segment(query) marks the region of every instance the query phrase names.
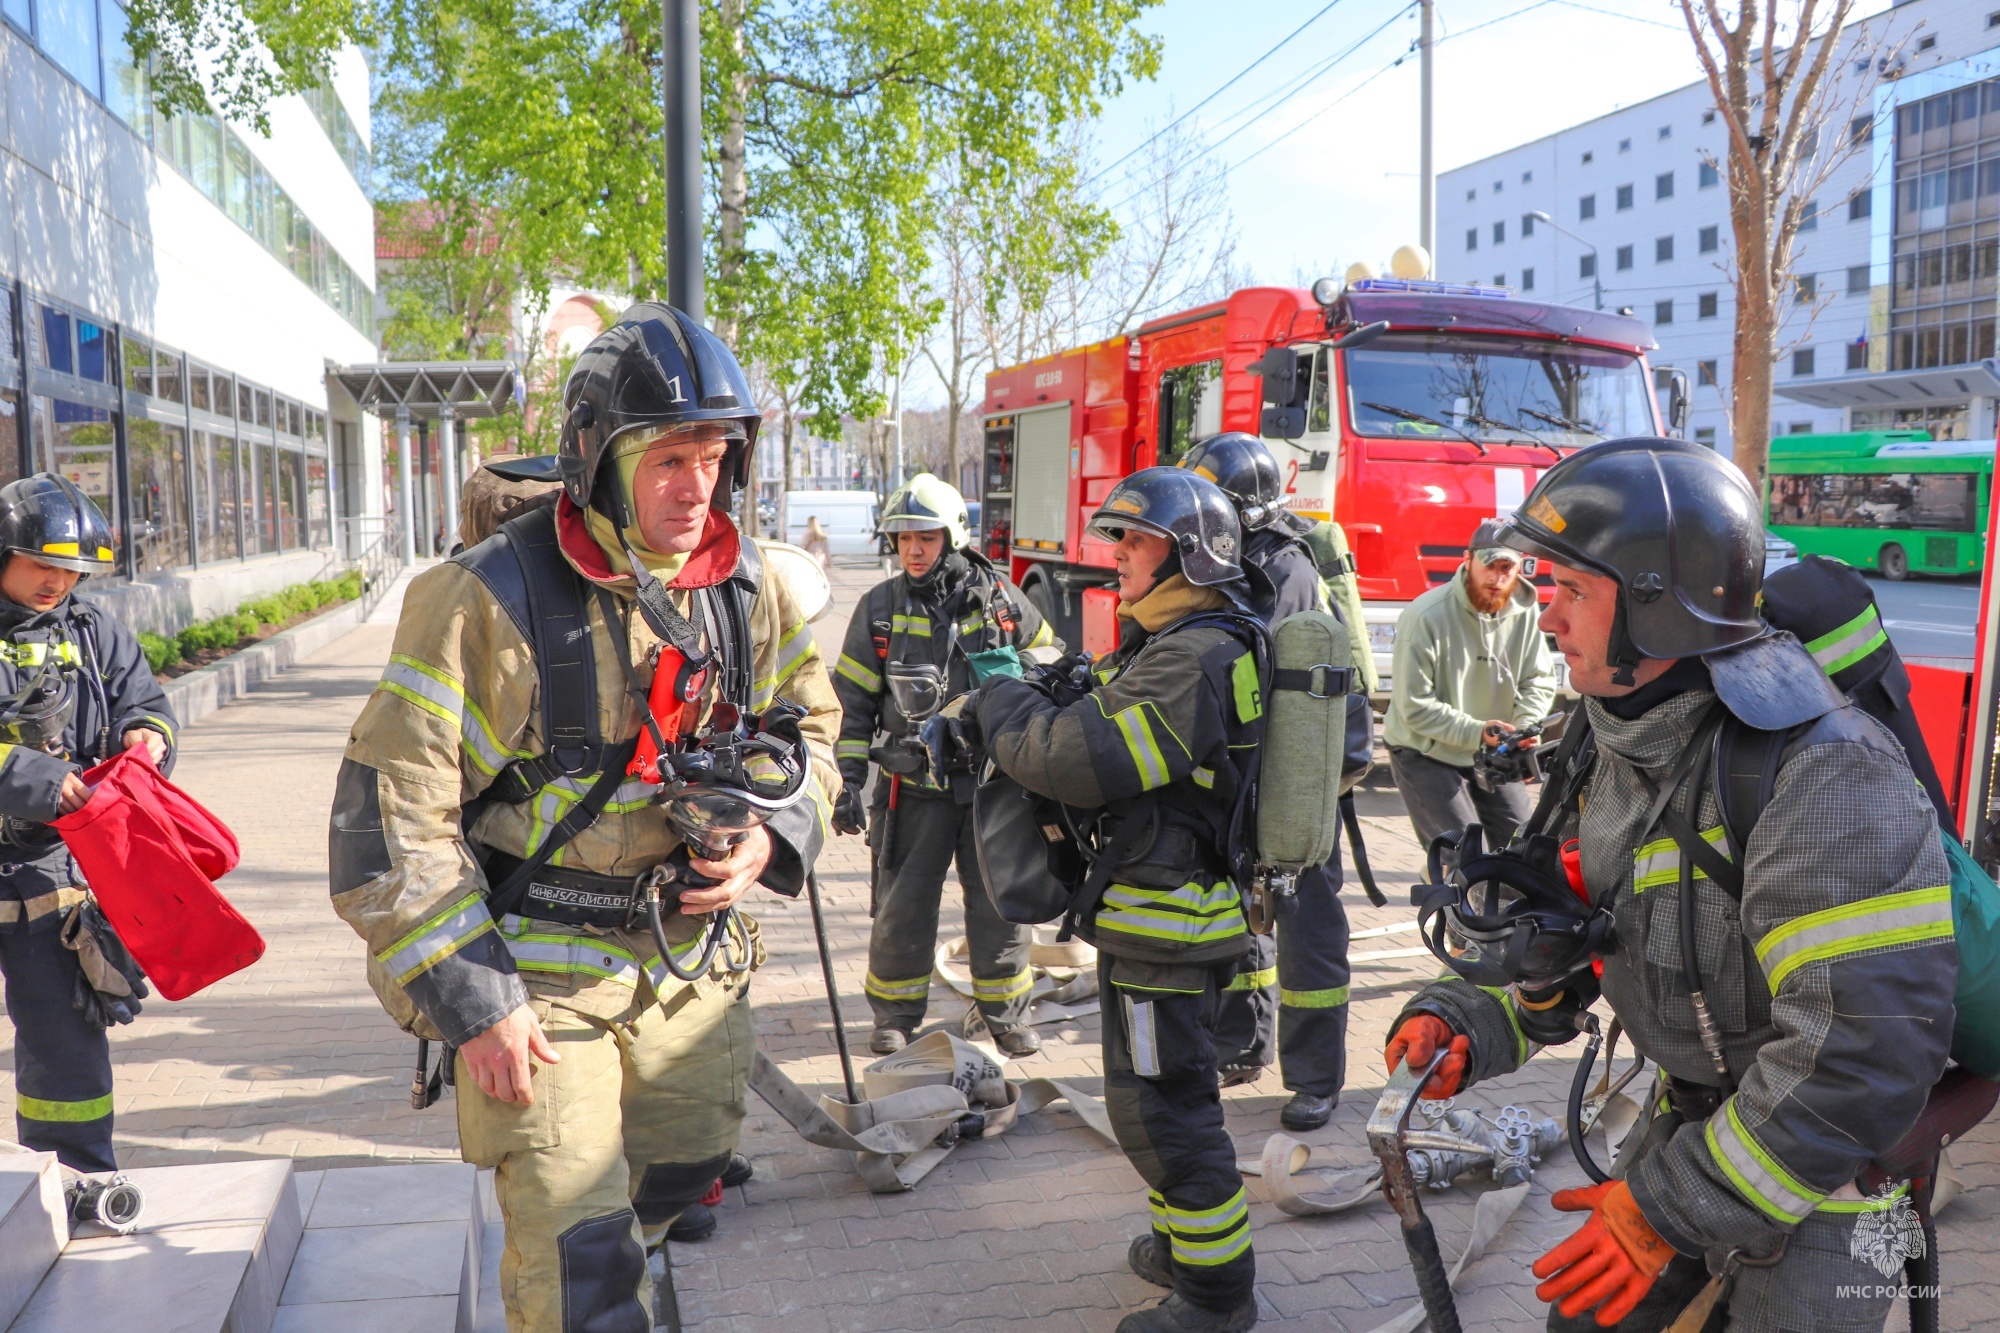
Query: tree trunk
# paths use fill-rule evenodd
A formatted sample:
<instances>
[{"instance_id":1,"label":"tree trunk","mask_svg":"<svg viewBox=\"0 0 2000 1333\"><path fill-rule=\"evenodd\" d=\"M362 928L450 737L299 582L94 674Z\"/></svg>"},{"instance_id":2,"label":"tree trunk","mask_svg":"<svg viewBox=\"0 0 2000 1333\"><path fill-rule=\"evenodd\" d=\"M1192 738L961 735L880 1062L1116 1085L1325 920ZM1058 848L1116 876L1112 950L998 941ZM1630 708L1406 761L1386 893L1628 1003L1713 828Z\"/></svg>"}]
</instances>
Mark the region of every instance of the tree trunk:
<instances>
[{"instance_id":1,"label":"tree trunk","mask_svg":"<svg viewBox=\"0 0 2000 1333\"><path fill-rule=\"evenodd\" d=\"M789 514L789 495L794 488L794 438L795 410L792 404L788 401L783 404L784 414L783 437L783 489L779 503L779 535L781 540L790 540Z\"/></svg>"},{"instance_id":2,"label":"tree trunk","mask_svg":"<svg viewBox=\"0 0 2000 1333\"><path fill-rule=\"evenodd\" d=\"M735 284L742 274L747 206L746 121L749 78L744 63L744 0L721 0L717 10L730 52L730 64L725 87L723 125L719 153L718 228L717 276L720 299L713 313L714 330L724 343L734 348L740 331L742 294Z\"/></svg>"}]
</instances>

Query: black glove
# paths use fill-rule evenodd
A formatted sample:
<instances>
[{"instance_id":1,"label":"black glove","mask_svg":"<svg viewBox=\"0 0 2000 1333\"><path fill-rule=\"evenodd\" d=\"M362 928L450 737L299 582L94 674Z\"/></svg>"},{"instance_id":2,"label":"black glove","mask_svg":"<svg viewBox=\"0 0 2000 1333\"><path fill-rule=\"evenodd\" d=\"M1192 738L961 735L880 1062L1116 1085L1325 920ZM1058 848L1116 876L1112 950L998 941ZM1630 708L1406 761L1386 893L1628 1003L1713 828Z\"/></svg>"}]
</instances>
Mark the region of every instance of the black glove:
<instances>
[{"instance_id":1,"label":"black glove","mask_svg":"<svg viewBox=\"0 0 2000 1333\"><path fill-rule=\"evenodd\" d=\"M832 813L832 826L835 833L847 835L861 834L866 831L867 817L860 789L853 785L845 785L835 801Z\"/></svg>"},{"instance_id":2,"label":"black glove","mask_svg":"<svg viewBox=\"0 0 2000 1333\"><path fill-rule=\"evenodd\" d=\"M80 970L73 989L72 1006L90 1022L101 1028L131 1023L141 1011L140 1000L150 995L143 973L93 899L87 899L70 910L59 931L63 945L77 952Z\"/></svg>"}]
</instances>

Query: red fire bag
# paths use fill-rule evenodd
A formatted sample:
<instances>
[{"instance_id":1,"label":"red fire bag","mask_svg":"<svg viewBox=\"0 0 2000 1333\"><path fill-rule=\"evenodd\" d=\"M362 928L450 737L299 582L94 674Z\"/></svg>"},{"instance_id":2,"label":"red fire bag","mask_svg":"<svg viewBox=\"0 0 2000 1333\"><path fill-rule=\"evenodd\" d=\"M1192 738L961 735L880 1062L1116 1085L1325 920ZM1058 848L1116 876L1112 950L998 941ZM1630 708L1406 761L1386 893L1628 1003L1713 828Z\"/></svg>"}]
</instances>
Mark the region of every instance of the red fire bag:
<instances>
[{"instance_id":1,"label":"red fire bag","mask_svg":"<svg viewBox=\"0 0 2000 1333\"><path fill-rule=\"evenodd\" d=\"M93 791L83 808L54 821L107 918L163 997L177 1001L257 961L266 943L211 881L236 866L239 846L227 826L164 778L142 747L125 751L80 775Z\"/></svg>"}]
</instances>

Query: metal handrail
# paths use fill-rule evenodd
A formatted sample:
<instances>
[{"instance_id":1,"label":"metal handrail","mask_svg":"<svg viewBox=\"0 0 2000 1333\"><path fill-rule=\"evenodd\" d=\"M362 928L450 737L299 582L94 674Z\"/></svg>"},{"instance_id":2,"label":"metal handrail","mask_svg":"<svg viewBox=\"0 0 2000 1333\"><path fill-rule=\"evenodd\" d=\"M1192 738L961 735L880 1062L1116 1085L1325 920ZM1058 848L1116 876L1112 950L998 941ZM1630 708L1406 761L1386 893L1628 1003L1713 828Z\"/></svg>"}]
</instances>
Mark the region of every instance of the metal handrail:
<instances>
[{"instance_id":1,"label":"metal handrail","mask_svg":"<svg viewBox=\"0 0 2000 1333\"><path fill-rule=\"evenodd\" d=\"M397 533L391 520L382 517L365 516L339 519L341 549L349 566L362 572L361 616L364 620L380 602L402 567L399 546L393 539Z\"/></svg>"}]
</instances>

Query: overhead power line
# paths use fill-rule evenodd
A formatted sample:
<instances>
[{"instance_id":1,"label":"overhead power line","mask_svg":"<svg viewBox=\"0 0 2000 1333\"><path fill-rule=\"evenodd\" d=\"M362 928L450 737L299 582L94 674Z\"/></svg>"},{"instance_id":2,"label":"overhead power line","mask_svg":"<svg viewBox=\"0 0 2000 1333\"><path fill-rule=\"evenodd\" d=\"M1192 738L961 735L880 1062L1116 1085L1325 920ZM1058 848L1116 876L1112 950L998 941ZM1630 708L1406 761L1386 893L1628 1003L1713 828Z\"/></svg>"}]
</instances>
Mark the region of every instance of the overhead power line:
<instances>
[{"instance_id":1,"label":"overhead power line","mask_svg":"<svg viewBox=\"0 0 2000 1333\"><path fill-rule=\"evenodd\" d=\"M1159 138L1170 132L1237 83L1342 2L1341 0L1330 1L1290 33L1261 54L1195 105L1160 130L1153 133L1112 163L1094 173L1082 183L1087 184L1107 174L1134 156Z\"/></svg>"}]
</instances>

